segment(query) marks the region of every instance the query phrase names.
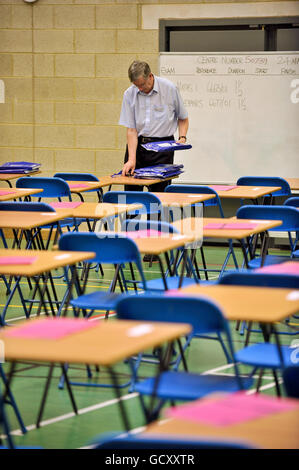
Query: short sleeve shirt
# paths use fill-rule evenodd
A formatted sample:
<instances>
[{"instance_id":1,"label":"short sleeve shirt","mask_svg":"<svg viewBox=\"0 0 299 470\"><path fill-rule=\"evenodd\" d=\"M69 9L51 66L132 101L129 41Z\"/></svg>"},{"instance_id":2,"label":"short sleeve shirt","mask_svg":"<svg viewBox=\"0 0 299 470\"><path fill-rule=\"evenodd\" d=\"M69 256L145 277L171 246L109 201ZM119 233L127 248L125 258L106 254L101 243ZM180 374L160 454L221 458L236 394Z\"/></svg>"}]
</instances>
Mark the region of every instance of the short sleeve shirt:
<instances>
[{"instance_id":1,"label":"short sleeve shirt","mask_svg":"<svg viewBox=\"0 0 299 470\"><path fill-rule=\"evenodd\" d=\"M154 76L154 86L149 94L140 92L136 86L132 84L124 93L122 106L119 124L129 128L137 129L137 134L149 137L165 137L173 135L177 129L178 119L186 119L188 116L178 89L173 83L166 79L160 77Z\"/></svg>"}]
</instances>

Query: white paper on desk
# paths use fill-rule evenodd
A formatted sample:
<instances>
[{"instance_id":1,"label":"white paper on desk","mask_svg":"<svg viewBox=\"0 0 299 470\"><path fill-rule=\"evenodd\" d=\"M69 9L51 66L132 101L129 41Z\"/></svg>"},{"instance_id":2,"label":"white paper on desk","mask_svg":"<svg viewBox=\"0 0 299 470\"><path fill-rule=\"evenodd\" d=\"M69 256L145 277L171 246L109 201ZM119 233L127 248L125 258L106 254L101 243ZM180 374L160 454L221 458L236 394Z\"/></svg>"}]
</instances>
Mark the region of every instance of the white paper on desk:
<instances>
[{"instance_id":1,"label":"white paper on desk","mask_svg":"<svg viewBox=\"0 0 299 470\"><path fill-rule=\"evenodd\" d=\"M154 329L153 325L149 324L143 324L131 328L128 330L127 335L130 337L137 337L142 336L146 334L151 333Z\"/></svg>"},{"instance_id":2,"label":"white paper on desk","mask_svg":"<svg viewBox=\"0 0 299 470\"><path fill-rule=\"evenodd\" d=\"M56 259L58 260L67 258L71 256L71 254L62 254L55 256L55 260Z\"/></svg>"},{"instance_id":3,"label":"white paper on desk","mask_svg":"<svg viewBox=\"0 0 299 470\"><path fill-rule=\"evenodd\" d=\"M286 299L287 297L287 300L299 300L299 290L296 290L291 292L287 295Z\"/></svg>"}]
</instances>

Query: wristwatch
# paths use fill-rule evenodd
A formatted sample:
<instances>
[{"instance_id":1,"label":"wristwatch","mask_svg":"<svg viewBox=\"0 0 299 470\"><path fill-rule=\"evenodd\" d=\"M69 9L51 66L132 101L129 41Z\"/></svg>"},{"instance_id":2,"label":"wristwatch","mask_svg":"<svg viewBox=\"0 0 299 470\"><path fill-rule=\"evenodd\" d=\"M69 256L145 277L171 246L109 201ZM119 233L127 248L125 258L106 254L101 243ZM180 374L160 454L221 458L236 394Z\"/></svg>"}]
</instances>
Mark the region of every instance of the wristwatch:
<instances>
[{"instance_id":1,"label":"wristwatch","mask_svg":"<svg viewBox=\"0 0 299 470\"><path fill-rule=\"evenodd\" d=\"M187 141L187 137L185 136L179 136L179 140L183 138L185 139L185 143Z\"/></svg>"}]
</instances>

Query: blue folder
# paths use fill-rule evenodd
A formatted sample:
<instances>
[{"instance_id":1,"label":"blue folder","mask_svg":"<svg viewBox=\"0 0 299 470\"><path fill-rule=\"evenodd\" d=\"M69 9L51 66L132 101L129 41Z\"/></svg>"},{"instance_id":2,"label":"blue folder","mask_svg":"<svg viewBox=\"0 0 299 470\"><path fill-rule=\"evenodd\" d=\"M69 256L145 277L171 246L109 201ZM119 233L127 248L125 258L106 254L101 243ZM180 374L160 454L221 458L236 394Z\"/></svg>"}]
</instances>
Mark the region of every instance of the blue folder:
<instances>
[{"instance_id":1,"label":"blue folder","mask_svg":"<svg viewBox=\"0 0 299 470\"><path fill-rule=\"evenodd\" d=\"M18 162L7 162L0 166L0 173L27 173L35 171L38 171L41 165L42 164L31 162L22 161Z\"/></svg>"},{"instance_id":2,"label":"blue folder","mask_svg":"<svg viewBox=\"0 0 299 470\"><path fill-rule=\"evenodd\" d=\"M177 176L183 172L183 164L161 164L159 165L150 166L142 168L135 169L134 174L134 178L150 179L154 179L158 178L163 179L175 176ZM115 174L111 176L118 176L122 174L121 170L119 173L115 173Z\"/></svg>"},{"instance_id":3,"label":"blue folder","mask_svg":"<svg viewBox=\"0 0 299 470\"><path fill-rule=\"evenodd\" d=\"M185 144L177 143L177 142L173 140L174 141L160 141L152 142L144 144L140 144L147 150L157 152L169 151L186 150L191 148L193 147L189 144Z\"/></svg>"}]
</instances>

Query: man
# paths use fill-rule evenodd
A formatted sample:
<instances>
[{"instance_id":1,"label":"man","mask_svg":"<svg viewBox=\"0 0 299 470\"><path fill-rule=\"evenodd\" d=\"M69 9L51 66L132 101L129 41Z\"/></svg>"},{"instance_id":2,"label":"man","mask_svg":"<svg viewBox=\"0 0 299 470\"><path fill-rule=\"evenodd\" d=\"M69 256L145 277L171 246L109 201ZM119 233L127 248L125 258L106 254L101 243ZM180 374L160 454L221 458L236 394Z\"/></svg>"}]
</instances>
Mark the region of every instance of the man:
<instances>
[{"instance_id":1,"label":"man","mask_svg":"<svg viewBox=\"0 0 299 470\"><path fill-rule=\"evenodd\" d=\"M124 94L119 124L127 127L127 144L122 176L133 174L135 169L141 168L158 164L173 164L174 152L154 152L145 150L141 145L150 142L164 140L174 140L174 134L178 128L179 137L176 142L185 143L189 123L187 112L183 104L179 91L173 83L166 79L153 75L148 64L141 61L133 61L128 70L129 78L132 84ZM162 182L149 187L149 191L163 191L170 182ZM124 190L143 190L137 186L126 186Z\"/></svg>"}]
</instances>

